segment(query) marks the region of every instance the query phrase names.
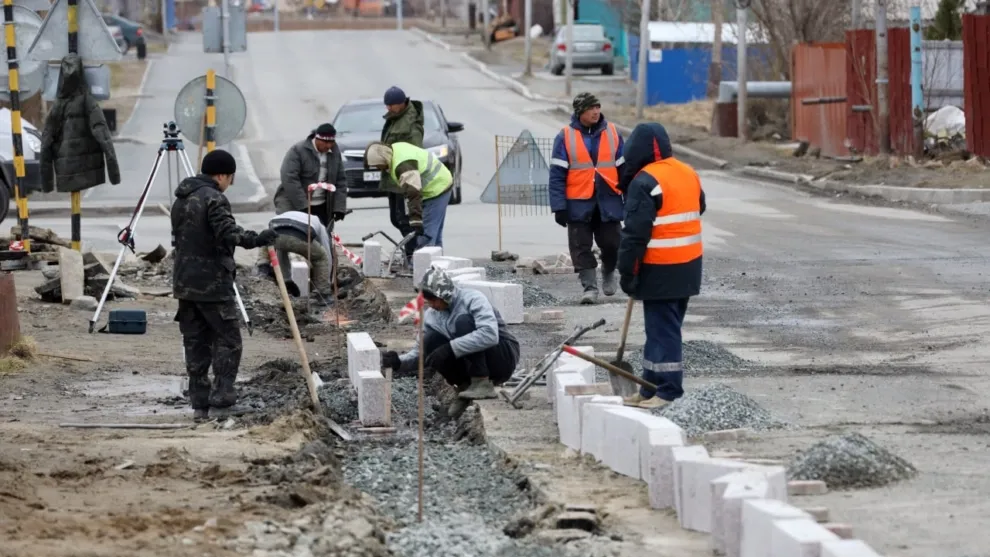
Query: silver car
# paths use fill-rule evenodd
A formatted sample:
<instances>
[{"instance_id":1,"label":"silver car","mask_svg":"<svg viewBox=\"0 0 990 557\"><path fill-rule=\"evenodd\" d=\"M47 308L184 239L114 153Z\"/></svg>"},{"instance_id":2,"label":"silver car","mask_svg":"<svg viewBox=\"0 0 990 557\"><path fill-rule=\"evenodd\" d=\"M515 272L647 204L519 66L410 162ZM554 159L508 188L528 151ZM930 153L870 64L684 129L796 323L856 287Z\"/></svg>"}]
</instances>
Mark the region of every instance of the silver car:
<instances>
[{"instance_id":1,"label":"silver car","mask_svg":"<svg viewBox=\"0 0 990 557\"><path fill-rule=\"evenodd\" d=\"M579 24L574 24L573 38L574 44L574 51L572 55L572 64L574 68L600 68L603 75L612 75L614 71L614 55L612 43L605 35L603 26L596 24ZM549 67L552 75L562 75L565 68L567 48L567 25L560 27L551 46Z\"/></svg>"}]
</instances>

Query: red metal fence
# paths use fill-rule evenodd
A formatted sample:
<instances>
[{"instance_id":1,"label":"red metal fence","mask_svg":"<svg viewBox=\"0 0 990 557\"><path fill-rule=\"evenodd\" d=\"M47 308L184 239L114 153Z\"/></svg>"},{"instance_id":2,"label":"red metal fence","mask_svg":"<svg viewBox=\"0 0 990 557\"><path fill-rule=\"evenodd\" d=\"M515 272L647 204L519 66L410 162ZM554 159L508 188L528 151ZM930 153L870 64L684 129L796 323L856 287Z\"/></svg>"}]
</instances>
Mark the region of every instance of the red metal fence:
<instances>
[{"instance_id":1,"label":"red metal fence","mask_svg":"<svg viewBox=\"0 0 990 557\"><path fill-rule=\"evenodd\" d=\"M846 48L847 52L846 74L847 90L847 136L851 147L860 153L873 155L879 152L877 137L878 121L876 77L876 43L874 30L856 30L847 32ZM906 28L890 28L888 32L888 91L889 127L892 152L905 155L913 153L914 138L911 108L910 71L910 31ZM857 107L869 107L869 110L858 111Z\"/></svg>"},{"instance_id":2,"label":"red metal fence","mask_svg":"<svg viewBox=\"0 0 990 557\"><path fill-rule=\"evenodd\" d=\"M846 47L845 43L796 44L792 50L792 100L791 104L793 140L807 141L810 145L821 148L822 154L828 156L841 156L849 153L844 144L847 133L847 102L828 102L828 100L847 97ZM806 100L817 104L805 104Z\"/></svg>"},{"instance_id":3,"label":"red metal fence","mask_svg":"<svg viewBox=\"0 0 990 557\"><path fill-rule=\"evenodd\" d=\"M967 146L971 153L990 158L990 16L968 14L963 16L964 94Z\"/></svg>"}]
</instances>

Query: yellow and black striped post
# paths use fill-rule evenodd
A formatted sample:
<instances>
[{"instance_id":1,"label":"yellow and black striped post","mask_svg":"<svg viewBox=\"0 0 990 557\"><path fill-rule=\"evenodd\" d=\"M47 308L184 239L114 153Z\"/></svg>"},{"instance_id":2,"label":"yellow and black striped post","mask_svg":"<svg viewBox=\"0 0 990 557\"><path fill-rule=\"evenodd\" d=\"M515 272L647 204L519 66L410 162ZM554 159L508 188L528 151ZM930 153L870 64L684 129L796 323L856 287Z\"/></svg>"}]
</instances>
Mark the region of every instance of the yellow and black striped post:
<instances>
[{"instance_id":1,"label":"yellow and black striped post","mask_svg":"<svg viewBox=\"0 0 990 557\"><path fill-rule=\"evenodd\" d=\"M212 152L215 148L215 137L216 115L215 99L216 75L214 69L208 69L206 75L206 117L205 136L207 152Z\"/></svg>"},{"instance_id":2,"label":"yellow and black striped post","mask_svg":"<svg viewBox=\"0 0 990 557\"><path fill-rule=\"evenodd\" d=\"M14 194L18 212L18 218L21 229L21 238L25 252L30 253L31 247L28 218L29 214L27 197L23 195L22 186L25 173L25 166L23 153L22 126L19 92L19 65L17 57L16 40L12 0L4 0L4 24L8 66L8 74L11 115L11 126L15 173L14 180Z\"/></svg>"},{"instance_id":3,"label":"yellow and black striped post","mask_svg":"<svg viewBox=\"0 0 990 557\"><path fill-rule=\"evenodd\" d=\"M81 251L81 192L70 192L71 212L71 246L73 250ZM67 14L68 26L68 49L70 53L78 53L78 0L68 0Z\"/></svg>"}]
</instances>

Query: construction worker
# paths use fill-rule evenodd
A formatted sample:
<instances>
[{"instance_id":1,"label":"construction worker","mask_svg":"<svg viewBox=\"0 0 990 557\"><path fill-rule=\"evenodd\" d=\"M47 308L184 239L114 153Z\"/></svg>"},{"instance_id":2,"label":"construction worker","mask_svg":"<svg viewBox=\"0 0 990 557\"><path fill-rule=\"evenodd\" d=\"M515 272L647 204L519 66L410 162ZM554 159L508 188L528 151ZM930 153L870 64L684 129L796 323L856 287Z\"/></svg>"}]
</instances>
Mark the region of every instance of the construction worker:
<instances>
[{"instance_id":1,"label":"construction worker","mask_svg":"<svg viewBox=\"0 0 990 557\"><path fill-rule=\"evenodd\" d=\"M600 101L591 93L581 93L575 97L572 104L574 111L570 124L562 129L554 139L549 176L549 201L557 224L567 228L569 249L573 265L583 287L582 304L593 304L597 302L599 293L597 274L598 263L592 250L595 243L600 249L603 275L602 292L607 296L613 296L618 288L615 274L621 221L623 217L623 201L618 186L618 174L623 162L623 139L614 125L606 121L602 115Z\"/></svg>"},{"instance_id":2,"label":"construction worker","mask_svg":"<svg viewBox=\"0 0 990 557\"><path fill-rule=\"evenodd\" d=\"M272 218L269 222L269 228L275 231L278 235L274 243L280 267L287 289L292 296L297 297L301 294L300 287L292 280L289 253L294 253L308 259L310 267L310 274L314 289L317 298L326 302L333 300L331 279L333 272L333 266L330 237L325 227L307 213L296 211L287 211Z\"/></svg>"},{"instance_id":3,"label":"construction worker","mask_svg":"<svg viewBox=\"0 0 990 557\"><path fill-rule=\"evenodd\" d=\"M259 233L242 229L236 223L224 193L234 182L236 162L227 151L217 149L207 154L202 161L200 174L183 180L176 190L170 217L174 252L173 297L179 301L175 318L182 333L187 372L189 376L189 397L196 421L207 420L211 411L221 415L236 411L237 394L234 387L243 348L239 322L240 314L235 300L234 283L236 272L234 257L235 246L249 249L272 245L277 233L269 228ZM211 387L208 373L212 363L214 379Z\"/></svg>"},{"instance_id":4,"label":"construction worker","mask_svg":"<svg viewBox=\"0 0 990 557\"><path fill-rule=\"evenodd\" d=\"M658 387L656 394L644 388L624 400L625 405L657 409L683 395L682 327L690 297L700 294L703 250L701 217L707 206L699 177L693 168L673 157L670 139L664 127L656 122L636 125L625 145L625 162L620 186L626 197L625 211L618 261L621 289L630 296L643 302L646 339L643 358L643 378Z\"/></svg>"},{"instance_id":5,"label":"construction worker","mask_svg":"<svg viewBox=\"0 0 990 557\"><path fill-rule=\"evenodd\" d=\"M518 341L508 330L501 316L482 293L476 290L457 287L452 280L443 270L431 267L424 275L418 289L422 293L426 307L423 326L424 366L434 370L458 391L458 398L448 409L448 416L457 417L472 400L496 398L495 387L510 379L520 358L520 346ZM391 350L382 355L382 365L393 369L398 373L408 373L417 368L419 355L418 343L413 349L401 355Z\"/></svg>"},{"instance_id":6,"label":"construction worker","mask_svg":"<svg viewBox=\"0 0 990 557\"><path fill-rule=\"evenodd\" d=\"M401 88L393 86L384 93L384 103L387 111L384 116L385 122L381 135L381 142L389 146L399 142L405 142L423 148L424 128L424 115L422 102L409 99ZM383 173L380 188L388 193L390 219L393 226L405 237L413 231L406 210L404 192L387 173ZM405 245L406 256L410 259L415 248L415 242L410 242Z\"/></svg>"},{"instance_id":7,"label":"construction worker","mask_svg":"<svg viewBox=\"0 0 990 557\"><path fill-rule=\"evenodd\" d=\"M448 168L431 153L420 147L404 142L397 142L390 146L375 141L367 147L364 156L365 166L369 168L377 168L389 174L391 179L403 190L408 203L410 228L418 234L416 245L416 249L427 246L443 246L442 237L446 211L451 197L453 180L452 175Z\"/></svg>"},{"instance_id":8,"label":"construction worker","mask_svg":"<svg viewBox=\"0 0 990 557\"><path fill-rule=\"evenodd\" d=\"M280 171L280 184L274 196L276 214L292 211L307 213L311 204L313 214L332 234L334 222L345 220L347 209L347 182L341 153L336 143L336 131L332 124L326 123L320 125L303 140L290 147L283 159ZM335 188L334 193L323 189L315 189L312 193L311 203L308 202L307 189L313 183L331 183Z\"/></svg>"}]
</instances>

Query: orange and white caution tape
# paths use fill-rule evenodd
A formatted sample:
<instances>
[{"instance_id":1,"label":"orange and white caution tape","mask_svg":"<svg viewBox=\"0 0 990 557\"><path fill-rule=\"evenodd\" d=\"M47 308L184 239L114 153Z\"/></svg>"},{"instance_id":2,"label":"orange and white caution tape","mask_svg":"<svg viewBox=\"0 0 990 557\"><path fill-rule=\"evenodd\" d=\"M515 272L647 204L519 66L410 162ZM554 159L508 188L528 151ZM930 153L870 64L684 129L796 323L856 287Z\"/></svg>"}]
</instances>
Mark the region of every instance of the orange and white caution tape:
<instances>
[{"instance_id":1,"label":"orange and white caution tape","mask_svg":"<svg viewBox=\"0 0 990 557\"><path fill-rule=\"evenodd\" d=\"M310 193L316 190L322 190L332 192L336 191L335 185L323 182L318 183L313 183L308 186L308 190Z\"/></svg>"},{"instance_id":2,"label":"orange and white caution tape","mask_svg":"<svg viewBox=\"0 0 990 557\"><path fill-rule=\"evenodd\" d=\"M22 251L24 250L24 246L22 241L11 241L9 244L9 250L12 251Z\"/></svg>"},{"instance_id":3,"label":"orange and white caution tape","mask_svg":"<svg viewBox=\"0 0 990 557\"><path fill-rule=\"evenodd\" d=\"M400 324L406 321L409 317L413 317L413 324L419 324L419 312L424 302L422 295L419 295L409 302L400 310L397 321Z\"/></svg>"},{"instance_id":4,"label":"orange and white caution tape","mask_svg":"<svg viewBox=\"0 0 990 557\"><path fill-rule=\"evenodd\" d=\"M335 244L345 255L353 264L357 266L361 266L363 262L362 257L352 252L344 246L339 235L333 233L333 240Z\"/></svg>"}]
</instances>

